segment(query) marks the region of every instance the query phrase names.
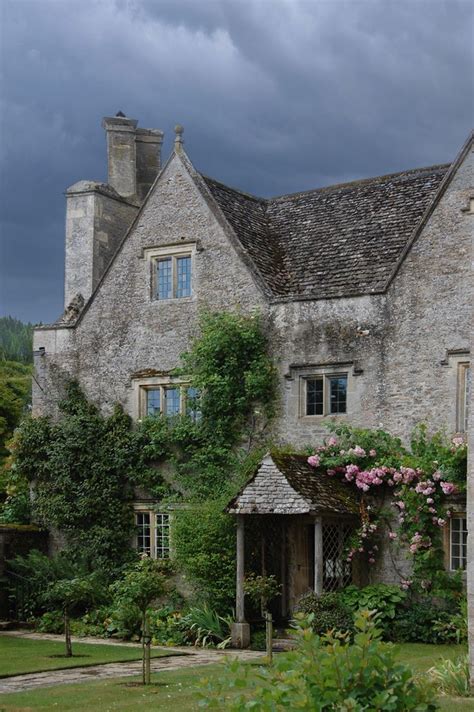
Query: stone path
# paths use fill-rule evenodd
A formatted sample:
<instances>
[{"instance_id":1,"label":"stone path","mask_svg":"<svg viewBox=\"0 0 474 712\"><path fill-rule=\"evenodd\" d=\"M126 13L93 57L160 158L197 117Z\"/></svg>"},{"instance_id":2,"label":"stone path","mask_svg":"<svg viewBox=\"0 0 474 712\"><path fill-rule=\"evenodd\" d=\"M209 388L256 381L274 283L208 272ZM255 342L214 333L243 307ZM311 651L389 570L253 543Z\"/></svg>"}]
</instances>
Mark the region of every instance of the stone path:
<instances>
[{"instance_id":1,"label":"stone path","mask_svg":"<svg viewBox=\"0 0 474 712\"><path fill-rule=\"evenodd\" d=\"M140 675L142 668L141 660L131 662L109 663L50 671L25 674L0 679L0 693L15 692L62 684L69 684L102 679ZM223 661L226 656L237 657L242 660L254 660L262 657L262 653L257 651L241 650L223 651L212 649L200 649L185 647L173 648L154 646L153 650L161 650L170 653L174 652L185 653L184 655L168 657L152 658L151 663L152 672L183 669L198 666L213 664ZM111 644L121 646L141 647L139 643L126 643L89 637L79 638L72 637L72 641L94 644ZM8 631L0 635L11 635L34 639L63 640L62 636L46 634L38 634L21 631Z\"/></svg>"}]
</instances>

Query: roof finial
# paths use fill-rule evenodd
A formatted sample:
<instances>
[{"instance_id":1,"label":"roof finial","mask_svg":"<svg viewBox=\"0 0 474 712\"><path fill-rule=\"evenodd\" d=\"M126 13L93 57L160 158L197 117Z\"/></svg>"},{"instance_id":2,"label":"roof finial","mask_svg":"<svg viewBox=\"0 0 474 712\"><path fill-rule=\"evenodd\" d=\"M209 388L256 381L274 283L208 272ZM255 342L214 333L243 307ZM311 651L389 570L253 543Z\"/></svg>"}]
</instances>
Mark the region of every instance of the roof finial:
<instances>
[{"instance_id":1,"label":"roof finial","mask_svg":"<svg viewBox=\"0 0 474 712\"><path fill-rule=\"evenodd\" d=\"M175 137L174 146L176 152L178 152L182 150L182 146L184 142L183 139L183 135L184 129L182 125L178 124L177 124L174 129L175 133Z\"/></svg>"},{"instance_id":2,"label":"roof finial","mask_svg":"<svg viewBox=\"0 0 474 712\"><path fill-rule=\"evenodd\" d=\"M125 118L126 118L126 116L121 110L117 112L116 117Z\"/></svg>"}]
</instances>

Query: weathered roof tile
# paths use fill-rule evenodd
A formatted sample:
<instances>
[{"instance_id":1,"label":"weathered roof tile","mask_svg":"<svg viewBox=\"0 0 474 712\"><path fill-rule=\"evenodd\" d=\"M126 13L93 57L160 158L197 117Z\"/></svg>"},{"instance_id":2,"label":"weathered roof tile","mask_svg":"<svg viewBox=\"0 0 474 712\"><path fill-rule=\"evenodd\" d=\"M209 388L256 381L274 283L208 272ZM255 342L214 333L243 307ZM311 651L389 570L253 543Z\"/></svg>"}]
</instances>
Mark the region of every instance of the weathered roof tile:
<instances>
[{"instance_id":1,"label":"weathered roof tile","mask_svg":"<svg viewBox=\"0 0 474 712\"><path fill-rule=\"evenodd\" d=\"M450 165L441 165L328 187L266 200L248 195L203 176L204 181L229 223L275 297L330 298L383 291L393 269L425 211L433 199Z\"/></svg>"}]
</instances>

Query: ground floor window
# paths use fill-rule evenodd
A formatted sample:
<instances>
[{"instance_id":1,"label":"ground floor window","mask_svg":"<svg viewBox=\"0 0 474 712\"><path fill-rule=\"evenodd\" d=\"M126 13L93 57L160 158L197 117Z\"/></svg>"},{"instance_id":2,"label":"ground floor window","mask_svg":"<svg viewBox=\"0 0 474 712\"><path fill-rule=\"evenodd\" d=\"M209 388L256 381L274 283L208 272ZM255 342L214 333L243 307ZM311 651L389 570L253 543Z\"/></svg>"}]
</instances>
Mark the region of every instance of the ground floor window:
<instances>
[{"instance_id":1,"label":"ground floor window","mask_svg":"<svg viewBox=\"0 0 474 712\"><path fill-rule=\"evenodd\" d=\"M467 518L465 514L453 514L450 520L449 550L450 554L450 570L454 571L460 569L466 570L467 560Z\"/></svg>"},{"instance_id":2,"label":"ground floor window","mask_svg":"<svg viewBox=\"0 0 474 712\"><path fill-rule=\"evenodd\" d=\"M144 553L153 558L164 559L170 557L170 518L168 513L149 510L135 510L135 524L136 530L135 541L135 545L138 552Z\"/></svg>"},{"instance_id":3,"label":"ground floor window","mask_svg":"<svg viewBox=\"0 0 474 712\"><path fill-rule=\"evenodd\" d=\"M334 591L342 588L348 585L352 582L352 563L347 561L346 547L352 532L351 527L344 525L323 523L323 591Z\"/></svg>"}]
</instances>

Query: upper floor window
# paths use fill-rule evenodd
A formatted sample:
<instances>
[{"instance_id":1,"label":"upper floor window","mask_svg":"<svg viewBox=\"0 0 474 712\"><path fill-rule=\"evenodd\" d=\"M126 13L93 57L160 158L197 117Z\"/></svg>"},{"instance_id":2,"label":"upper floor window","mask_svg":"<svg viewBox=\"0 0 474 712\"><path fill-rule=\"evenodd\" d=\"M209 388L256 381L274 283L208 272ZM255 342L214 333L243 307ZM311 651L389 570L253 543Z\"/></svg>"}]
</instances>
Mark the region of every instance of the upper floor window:
<instances>
[{"instance_id":1,"label":"upper floor window","mask_svg":"<svg viewBox=\"0 0 474 712\"><path fill-rule=\"evenodd\" d=\"M141 400L141 416L156 416L162 414L171 417L181 414L187 414L195 421L200 418L199 401L199 394L197 389L179 384L173 385L158 385L141 386L140 390Z\"/></svg>"},{"instance_id":2,"label":"upper floor window","mask_svg":"<svg viewBox=\"0 0 474 712\"><path fill-rule=\"evenodd\" d=\"M458 370L457 375L457 382L458 386L457 395L457 432L468 432L469 407L472 385L472 372L469 362L459 362L457 366Z\"/></svg>"},{"instance_id":3,"label":"upper floor window","mask_svg":"<svg viewBox=\"0 0 474 712\"><path fill-rule=\"evenodd\" d=\"M156 258L154 261L156 273L155 278L155 298L162 300L177 298L191 297L191 275L192 261L191 254L173 255Z\"/></svg>"},{"instance_id":4,"label":"upper floor window","mask_svg":"<svg viewBox=\"0 0 474 712\"><path fill-rule=\"evenodd\" d=\"M317 415L321 416L330 415L343 414L347 413L347 397L348 373L331 373L305 377L303 379L303 393L304 403L303 414L308 416Z\"/></svg>"}]
</instances>

